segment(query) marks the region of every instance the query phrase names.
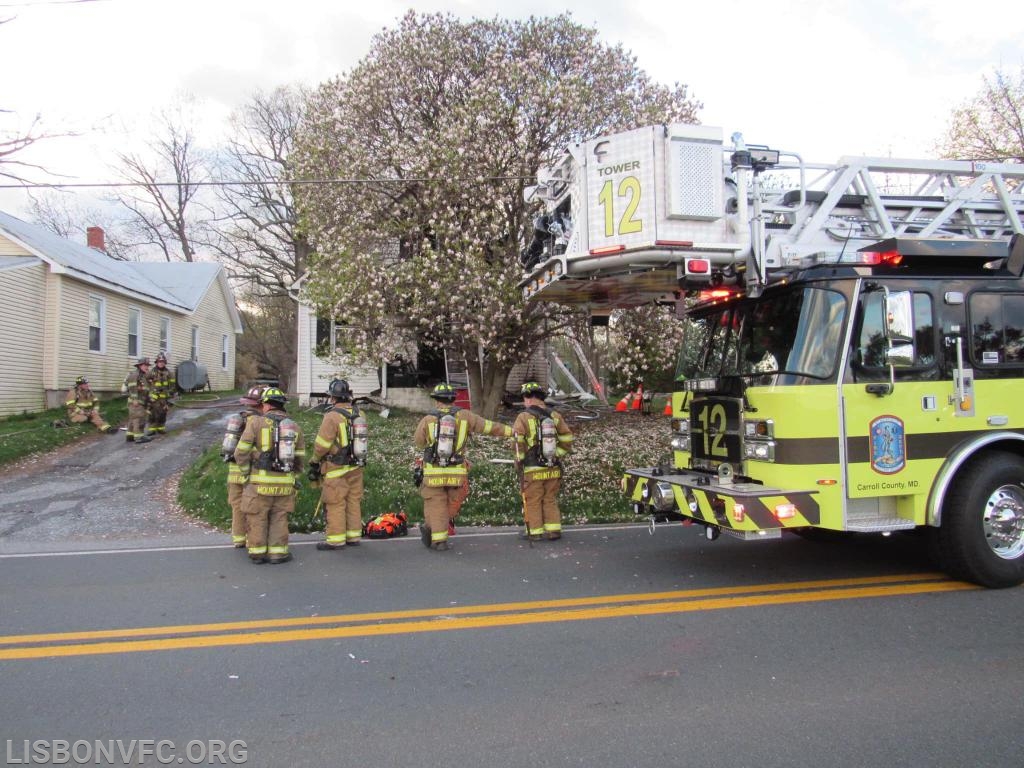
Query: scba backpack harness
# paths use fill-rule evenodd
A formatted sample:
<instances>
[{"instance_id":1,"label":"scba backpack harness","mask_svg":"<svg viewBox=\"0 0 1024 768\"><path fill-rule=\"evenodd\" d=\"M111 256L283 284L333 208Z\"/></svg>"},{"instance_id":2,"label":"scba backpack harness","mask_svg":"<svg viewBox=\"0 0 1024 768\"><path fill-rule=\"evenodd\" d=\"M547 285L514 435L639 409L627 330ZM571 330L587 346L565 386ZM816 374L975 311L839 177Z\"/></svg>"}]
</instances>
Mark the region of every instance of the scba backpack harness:
<instances>
[{"instance_id":1,"label":"scba backpack harness","mask_svg":"<svg viewBox=\"0 0 1024 768\"><path fill-rule=\"evenodd\" d=\"M540 466L553 467L560 463L557 456L557 429L551 410L536 406L531 406L525 410L535 418L531 429L533 444L528 448L526 459L526 466Z\"/></svg>"},{"instance_id":2,"label":"scba backpack harness","mask_svg":"<svg viewBox=\"0 0 1024 768\"><path fill-rule=\"evenodd\" d=\"M408 526L407 515L403 512L397 513L386 513L378 516L366 522L363 527L363 535L369 538L389 538L397 536L404 536L408 534Z\"/></svg>"}]
</instances>

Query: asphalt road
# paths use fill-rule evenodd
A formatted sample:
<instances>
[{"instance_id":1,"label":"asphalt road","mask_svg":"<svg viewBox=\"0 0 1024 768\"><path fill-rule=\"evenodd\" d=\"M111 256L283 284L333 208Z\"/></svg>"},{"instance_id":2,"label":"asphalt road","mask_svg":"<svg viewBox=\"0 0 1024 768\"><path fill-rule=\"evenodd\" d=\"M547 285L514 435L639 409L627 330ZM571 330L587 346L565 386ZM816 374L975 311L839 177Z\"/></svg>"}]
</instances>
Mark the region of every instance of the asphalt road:
<instances>
[{"instance_id":1,"label":"asphalt road","mask_svg":"<svg viewBox=\"0 0 1024 768\"><path fill-rule=\"evenodd\" d=\"M704 541L695 529L675 526L570 528L564 540L529 546L506 532L459 532L449 553L428 552L414 537L366 543L355 551L323 553L300 541L292 564L255 566L239 551L217 545L104 552L0 555L0 739L18 760L25 740L166 740L179 751L193 740L245 741L246 766L822 766L1019 766L1024 753L1023 590L984 591L934 573L909 536L828 545L787 538L772 542Z\"/></svg>"}]
</instances>

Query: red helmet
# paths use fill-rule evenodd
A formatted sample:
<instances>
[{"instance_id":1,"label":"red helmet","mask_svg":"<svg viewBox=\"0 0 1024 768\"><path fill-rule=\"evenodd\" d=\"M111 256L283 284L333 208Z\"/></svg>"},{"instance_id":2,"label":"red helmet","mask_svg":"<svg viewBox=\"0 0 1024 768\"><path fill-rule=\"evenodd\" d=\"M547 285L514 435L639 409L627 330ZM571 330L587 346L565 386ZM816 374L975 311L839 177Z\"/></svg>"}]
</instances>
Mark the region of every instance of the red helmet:
<instances>
[{"instance_id":1,"label":"red helmet","mask_svg":"<svg viewBox=\"0 0 1024 768\"><path fill-rule=\"evenodd\" d=\"M260 404L265 387L261 386L253 386L248 391L239 401L241 405L252 406L256 406Z\"/></svg>"}]
</instances>

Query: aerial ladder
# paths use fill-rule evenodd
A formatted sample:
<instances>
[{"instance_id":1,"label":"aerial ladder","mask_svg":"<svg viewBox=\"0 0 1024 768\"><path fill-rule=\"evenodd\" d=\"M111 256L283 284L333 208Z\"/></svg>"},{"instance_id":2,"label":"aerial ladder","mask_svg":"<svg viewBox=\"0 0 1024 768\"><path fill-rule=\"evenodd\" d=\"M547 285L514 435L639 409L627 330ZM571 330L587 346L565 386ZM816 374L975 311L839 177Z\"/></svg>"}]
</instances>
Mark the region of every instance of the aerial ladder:
<instances>
[{"instance_id":1,"label":"aerial ladder","mask_svg":"<svg viewBox=\"0 0 1024 768\"><path fill-rule=\"evenodd\" d=\"M732 134L732 146L726 145L719 128L675 124L646 127L573 145L555 165L541 172L531 194L542 202L544 211L535 221L535 238L523 255L524 276L520 285L525 298L602 307L627 307L657 301L677 301L684 292L707 287L733 286L755 295L774 273L806 263L807 258L837 259L871 243L888 238L1003 240L1024 229L1024 165L948 160L904 160L888 158L844 157L834 164L807 163L798 153L745 144L740 134Z\"/></svg>"}]
</instances>

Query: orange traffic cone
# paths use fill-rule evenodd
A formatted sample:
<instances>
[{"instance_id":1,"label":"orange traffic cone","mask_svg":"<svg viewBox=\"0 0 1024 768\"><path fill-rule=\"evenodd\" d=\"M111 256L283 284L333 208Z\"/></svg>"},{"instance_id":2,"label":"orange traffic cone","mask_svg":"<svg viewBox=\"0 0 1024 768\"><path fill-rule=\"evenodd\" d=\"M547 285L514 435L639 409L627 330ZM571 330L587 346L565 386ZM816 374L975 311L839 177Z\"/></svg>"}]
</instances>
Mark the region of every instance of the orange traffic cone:
<instances>
[{"instance_id":1,"label":"orange traffic cone","mask_svg":"<svg viewBox=\"0 0 1024 768\"><path fill-rule=\"evenodd\" d=\"M672 402L670 398L666 403L663 411L663 415L671 416L673 415Z\"/></svg>"},{"instance_id":2,"label":"orange traffic cone","mask_svg":"<svg viewBox=\"0 0 1024 768\"><path fill-rule=\"evenodd\" d=\"M627 411L629 406L629 402L632 398L632 392L628 392L617 404L615 410L618 412L622 412Z\"/></svg>"},{"instance_id":3,"label":"orange traffic cone","mask_svg":"<svg viewBox=\"0 0 1024 768\"><path fill-rule=\"evenodd\" d=\"M637 389L635 398L632 403L632 409L637 411L641 410L643 402L643 390L642 386Z\"/></svg>"}]
</instances>

